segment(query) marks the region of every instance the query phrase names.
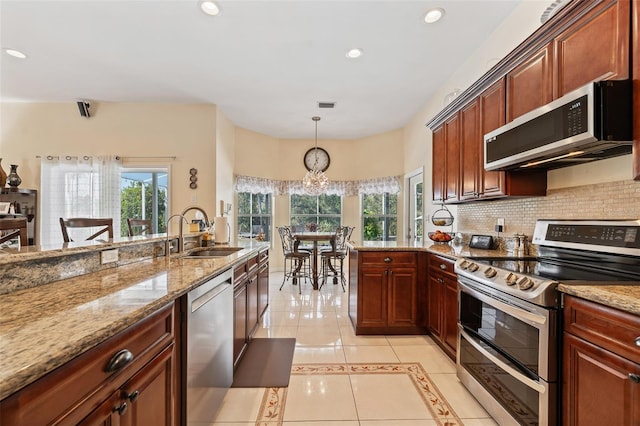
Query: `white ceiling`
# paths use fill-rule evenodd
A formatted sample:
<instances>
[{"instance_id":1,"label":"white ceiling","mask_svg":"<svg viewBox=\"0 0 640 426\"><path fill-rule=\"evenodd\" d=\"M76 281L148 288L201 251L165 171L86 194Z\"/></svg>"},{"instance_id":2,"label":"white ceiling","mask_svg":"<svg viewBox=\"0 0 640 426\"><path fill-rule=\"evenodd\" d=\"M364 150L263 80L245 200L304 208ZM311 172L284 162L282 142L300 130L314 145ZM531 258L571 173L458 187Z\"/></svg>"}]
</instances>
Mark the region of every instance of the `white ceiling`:
<instances>
[{"instance_id":1,"label":"white ceiling","mask_svg":"<svg viewBox=\"0 0 640 426\"><path fill-rule=\"evenodd\" d=\"M152 1L148 0L78 0L66 1L0 0L0 47L17 49L29 55L26 61L0 54L0 101L73 102L78 99L105 102L199 103L216 104L238 126L279 138L314 138L312 116L320 114L319 138L357 138L397 129L405 125L435 92L521 0L390 0L255 0L218 1L222 12L214 18L201 13L197 0ZM440 22L430 25L423 23L424 13L432 7L445 7L446 15ZM361 47L365 54L357 60L346 59L345 52L352 47ZM335 110L317 109L317 101L336 101Z\"/></svg>"}]
</instances>

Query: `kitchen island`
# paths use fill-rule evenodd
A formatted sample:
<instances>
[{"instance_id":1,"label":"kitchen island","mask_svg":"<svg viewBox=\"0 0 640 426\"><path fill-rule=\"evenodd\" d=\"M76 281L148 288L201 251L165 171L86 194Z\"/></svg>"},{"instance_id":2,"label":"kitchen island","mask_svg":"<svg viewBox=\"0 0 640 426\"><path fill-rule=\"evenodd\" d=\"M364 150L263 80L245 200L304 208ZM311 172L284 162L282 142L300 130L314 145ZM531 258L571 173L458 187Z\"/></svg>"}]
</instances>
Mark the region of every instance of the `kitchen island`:
<instances>
[{"instance_id":1,"label":"kitchen island","mask_svg":"<svg viewBox=\"0 0 640 426\"><path fill-rule=\"evenodd\" d=\"M251 242L235 245L242 249L227 256L212 258L186 258L181 254L144 258L138 261L130 260L125 264L29 288L14 290L0 296L0 391L0 400L42 377L113 336L160 310L217 274L230 268L269 247L266 243ZM113 248L114 244L122 248L132 246L124 239L120 243L90 244L78 243L77 250L56 252L45 249L39 256L37 250L29 249L25 257L37 263L39 257L46 258L68 255L67 266L73 269L79 268L75 251L88 252ZM11 253L0 256L0 260L9 271L11 264L23 260L21 253ZM164 235L134 241L134 246L142 240L162 246L165 240ZM61 257L57 262L64 264L65 260Z\"/></svg>"}]
</instances>

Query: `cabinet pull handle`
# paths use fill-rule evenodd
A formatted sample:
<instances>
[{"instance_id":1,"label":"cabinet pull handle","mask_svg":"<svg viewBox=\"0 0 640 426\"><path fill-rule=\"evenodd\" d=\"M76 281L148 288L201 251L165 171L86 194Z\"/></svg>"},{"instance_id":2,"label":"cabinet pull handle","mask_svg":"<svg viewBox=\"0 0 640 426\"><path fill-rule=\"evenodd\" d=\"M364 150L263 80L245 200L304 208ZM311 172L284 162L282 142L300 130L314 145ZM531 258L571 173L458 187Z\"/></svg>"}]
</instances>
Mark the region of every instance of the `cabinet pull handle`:
<instances>
[{"instance_id":1,"label":"cabinet pull handle","mask_svg":"<svg viewBox=\"0 0 640 426\"><path fill-rule=\"evenodd\" d=\"M628 377L632 382L636 383L640 383L640 375L632 373L630 373L629 372Z\"/></svg>"},{"instance_id":2,"label":"cabinet pull handle","mask_svg":"<svg viewBox=\"0 0 640 426\"><path fill-rule=\"evenodd\" d=\"M389 271L388 269L385 269L385 275L388 275Z\"/></svg>"},{"instance_id":3,"label":"cabinet pull handle","mask_svg":"<svg viewBox=\"0 0 640 426\"><path fill-rule=\"evenodd\" d=\"M640 336L636 337L636 338L634 342L636 346L640 347Z\"/></svg>"},{"instance_id":4,"label":"cabinet pull handle","mask_svg":"<svg viewBox=\"0 0 640 426\"><path fill-rule=\"evenodd\" d=\"M447 266L445 264L441 264L439 265L440 269L445 270L447 269Z\"/></svg>"},{"instance_id":5,"label":"cabinet pull handle","mask_svg":"<svg viewBox=\"0 0 640 426\"><path fill-rule=\"evenodd\" d=\"M389 263L393 260L389 257L385 257L384 260L385 263Z\"/></svg>"},{"instance_id":6,"label":"cabinet pull handle","mask_svg":"<svg viewBox=\"0 0 640 426\"><path fill-rule=\"evenodd\" d=\"M106 373L111 373L120 370L133 360L134 356L130 351L126 349L122 349L113 356L108 363L105 369Z\"/></svg>"},{"instance_id":7,"label":"cabinet pull handle","mask_svg":"<svg viewBox=\"0 0 640 426\"><path fill-rule=\"evenodd\" d=\"M113 408L113 412L116 412L121 416L125 413L128 407L127 403L125 402L123 402L120 406L116 407Z\"/></svg>"},{"instance_id":8,"label":"cabinet pull handle","mask_svg":"<svg viewBox=\"0 0 640 426\"><path fill-rule=\"evenodd\" d=\"M441 278L437 278L437 281L443 284L444 282L445 281Z\"/></svg>"},{"instance_id":9,"label":"cabinet pull handle","mask_svg":"<svg viewBox=\"0 0 640 426\"><path fill-rule=\"evenodd\" d=\"M134 403L137 399L139 395L140 391L136 390L130 394L129 394L124 397L130 401L130 402Z\"/></svg>"}]
</instances>

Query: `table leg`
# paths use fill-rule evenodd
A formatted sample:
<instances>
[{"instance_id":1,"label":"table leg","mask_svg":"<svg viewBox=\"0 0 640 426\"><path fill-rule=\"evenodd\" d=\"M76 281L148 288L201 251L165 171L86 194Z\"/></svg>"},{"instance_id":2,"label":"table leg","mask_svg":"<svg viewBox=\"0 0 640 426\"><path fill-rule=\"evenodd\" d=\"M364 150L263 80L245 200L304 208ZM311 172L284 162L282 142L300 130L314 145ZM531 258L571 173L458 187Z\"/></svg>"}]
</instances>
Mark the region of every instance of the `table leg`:
<instances>
[{"instance_id":1,"label":"table leg","mask_svg":"<svg viewBox=\"0 0 640 426\"><path fill-rule=\"evenodd\" d=\"M318 241L314 239L313 244L313 286L314 290L318 290L319 285L318 280L318 268L317 261L318 245Z\"/></svg>"}]
</instances>

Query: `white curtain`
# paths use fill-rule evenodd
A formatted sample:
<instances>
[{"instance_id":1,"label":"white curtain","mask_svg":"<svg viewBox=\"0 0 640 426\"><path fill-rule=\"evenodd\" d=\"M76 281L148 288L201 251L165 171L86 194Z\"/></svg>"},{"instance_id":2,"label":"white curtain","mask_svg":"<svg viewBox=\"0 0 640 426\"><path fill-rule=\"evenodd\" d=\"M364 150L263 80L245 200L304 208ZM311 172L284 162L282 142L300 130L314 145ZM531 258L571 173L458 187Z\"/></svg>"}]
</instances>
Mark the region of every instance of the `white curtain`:
<instances>
[{"instance_id":1,"label":"white curtain","mask_svg":"<svg viewBox=\"0 0 640 426\"><path fill-rule=\"evenodd\" d=\"M381 194L387 192L393 194L398 194L401 188L400 183L400 178L396 176L385 177L354 181L330 181L327 193L329 195L356 196L362 194ZM302 195L306 194L301 181L282 181L256 177L242 176L236 176L236 192L269 193L276 195L287 195L291 194Z\"/></svg>"},{"instance_id":2,"label":"white curtain","mask_svg":"<svg viewBox=\"0 0 640 426\"><path fill-rule=\"evenodd\" d=\"M40 239L41 245L59 245L63 240L59 222L59 218L81 217L90 218L113 218L114 236L120 236L120 222L121 162L118 156L63 156L57 157L49 156L42 158L41 167L41 209L42 213ZM91 234L90 230L75 230L70 233L70 237L75 241L81 241Z\"/></svg>"}]
</instances>

